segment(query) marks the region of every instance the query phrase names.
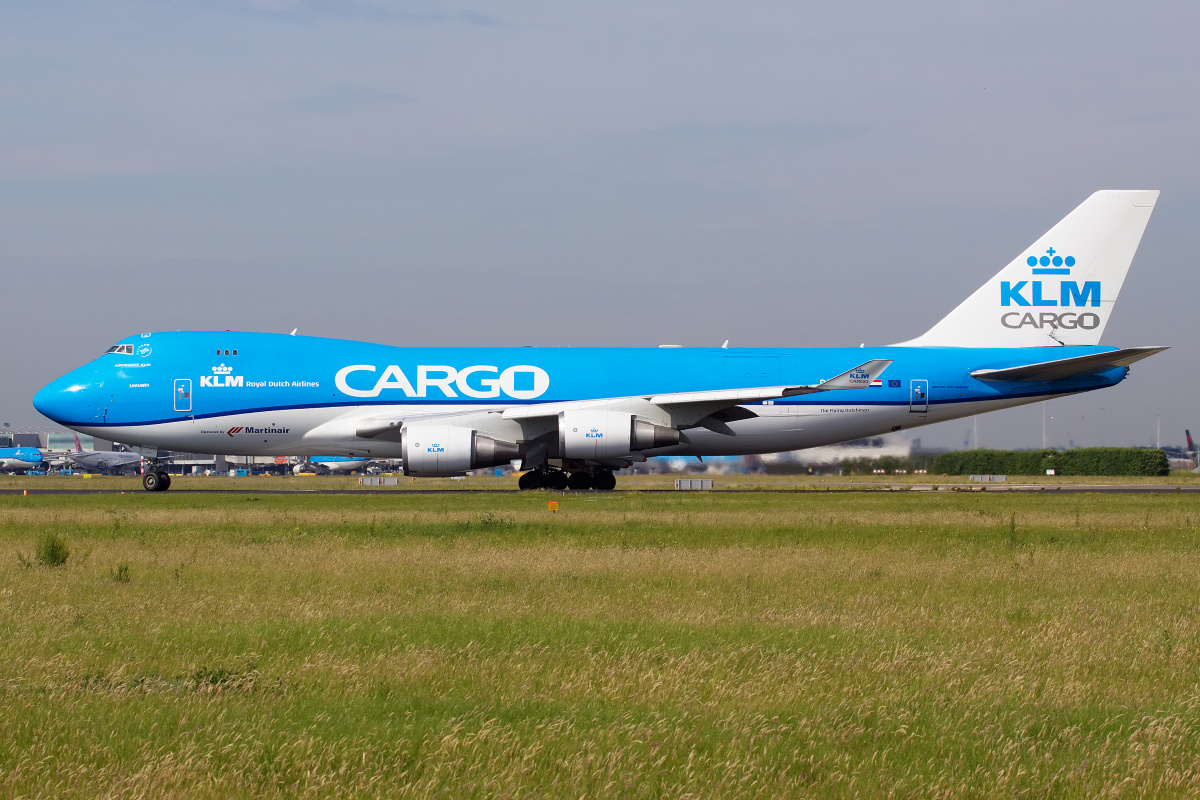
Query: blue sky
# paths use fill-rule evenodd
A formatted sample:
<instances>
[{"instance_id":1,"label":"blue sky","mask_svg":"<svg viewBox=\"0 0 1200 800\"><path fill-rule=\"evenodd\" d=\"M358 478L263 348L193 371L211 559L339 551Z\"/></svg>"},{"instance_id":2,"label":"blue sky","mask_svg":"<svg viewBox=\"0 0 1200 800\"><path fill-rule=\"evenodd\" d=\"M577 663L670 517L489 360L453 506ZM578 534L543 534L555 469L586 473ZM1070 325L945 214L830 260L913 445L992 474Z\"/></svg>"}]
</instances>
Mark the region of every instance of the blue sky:
<instances>
[{"instance_id":1,"label":"blue sky","mask_svg":"<svg viewBox=\"0 0 1200 800\"><path fill-rule=\"evenodd\" d=\"M1173 344L1114 390L1052 403L1052 443L1098 444L1100 407L1105 407L1104 444L1147 443L1159 414L1169 442L1191 424L1197 389L1194 318L1200 83L1191 55L1200 8L1186 3L516 3L467 6L433 2L0 2L0 268L5 276L9 328L21 343L4 354L0 417L19 425L38 420L28 400L39 386L133 331L247 327L406 344L657 345L824 346L901 341L923 331L1097 188L1161 188L1163 194L1107 331L1107 344ZM1034 407L981 418L983 444L1040 445L1041 409ZM960 444L969 422L922 430L927 444Z\"/></svg>"}]
</instances>

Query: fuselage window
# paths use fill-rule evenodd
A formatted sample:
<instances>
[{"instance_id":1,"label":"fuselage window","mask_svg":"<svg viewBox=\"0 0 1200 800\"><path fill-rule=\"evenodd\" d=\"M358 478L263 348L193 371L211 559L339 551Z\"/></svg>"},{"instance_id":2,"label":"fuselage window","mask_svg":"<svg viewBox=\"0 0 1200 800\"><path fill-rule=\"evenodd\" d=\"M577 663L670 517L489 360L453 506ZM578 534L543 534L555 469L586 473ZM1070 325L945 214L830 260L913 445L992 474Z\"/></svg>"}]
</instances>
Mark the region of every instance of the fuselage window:
<instances>
[{"instance_id":1,"label":"fuselage window","mask_svg":"<svg viewBox=\"0 0 1200 800\"><path fill-rule=\"evenodd\" d=\"M220 356L222 351L219 349L216 350L216 355L219 356Z\"/></svg>"},{"instance_id":2,"label":"fuselage window","mask_svg":"<svg viewBox=\"0 0 1200 800\"><path fill-rule=\"evenodd\" d=\"M236 349L235 348L232 352L233 355L236 356L238 355L238 350Z\"/></svg>"},{"instance_id":3,"label":"fuselage window","mask_svg":"<svg viewBox=\"0 0 1200 800\"><path fill-rule=\"evenodd\" d=\"M227 349L224 351L224 355L228 356L229 354L230 356L230 351Z\"/></svg>"}]
</instances>

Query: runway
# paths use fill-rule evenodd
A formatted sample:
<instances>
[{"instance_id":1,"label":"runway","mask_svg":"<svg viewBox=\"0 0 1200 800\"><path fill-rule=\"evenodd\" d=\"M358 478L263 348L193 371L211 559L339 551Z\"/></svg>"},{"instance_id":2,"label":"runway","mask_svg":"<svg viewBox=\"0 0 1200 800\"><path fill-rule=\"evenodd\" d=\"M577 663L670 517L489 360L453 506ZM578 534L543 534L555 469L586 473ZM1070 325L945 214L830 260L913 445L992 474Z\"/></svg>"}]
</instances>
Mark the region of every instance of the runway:
<instances>
[{"instance_id":1,"label":"runway","mask_svg":"<svg viewBox=\"0 0 1200 800\"><path fill-rule=\"evenodd\" d=\"M832 483L808 488L751 489L725 488L681 493L706 494L795 494L834 493L939 493L1120 494L1153 494L1200 493L1200 484L1064 484L1060 485L1016 484L879 484ZM325 495L380 494L405 495L522 494L520 489L429 489L359 488L337 489L189 489L170 490L169 494L206 495ZM0 495L94 495L153 494L140 489L73 489L39 488L11 489L0 489ZM619 484L614 494L677 494L682 492L669 488L621 488ZM589 491L575 492L570 490L559 492L536 490L532 495L599 496L607 493Z\"/></svg>"}]
</instances>

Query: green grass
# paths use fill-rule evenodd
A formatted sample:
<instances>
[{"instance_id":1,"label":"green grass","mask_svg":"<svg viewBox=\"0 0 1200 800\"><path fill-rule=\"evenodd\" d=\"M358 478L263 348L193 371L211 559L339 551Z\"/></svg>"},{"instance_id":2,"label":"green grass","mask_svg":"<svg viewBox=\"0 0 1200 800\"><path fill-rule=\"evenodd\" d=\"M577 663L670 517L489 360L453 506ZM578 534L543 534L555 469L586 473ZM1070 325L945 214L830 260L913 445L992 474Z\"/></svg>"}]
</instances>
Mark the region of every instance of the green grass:
<instances>
[{"instance_id":1,"label":"green grass","mask_svg":"<svg viewBox=\"0 0 1200 800\"><path fill-rule=\"evenodd\" d=\"M0 497L0 792L8 796L506 796L1053 795L1195 795L1200 787L1200 496L1049 495L869 493L559 495L560 511L547 511L545 494L200 495L174 491L164 494ZM71 557L54 569L17 557L56 535Z\"/></svg>"}]
</instances>

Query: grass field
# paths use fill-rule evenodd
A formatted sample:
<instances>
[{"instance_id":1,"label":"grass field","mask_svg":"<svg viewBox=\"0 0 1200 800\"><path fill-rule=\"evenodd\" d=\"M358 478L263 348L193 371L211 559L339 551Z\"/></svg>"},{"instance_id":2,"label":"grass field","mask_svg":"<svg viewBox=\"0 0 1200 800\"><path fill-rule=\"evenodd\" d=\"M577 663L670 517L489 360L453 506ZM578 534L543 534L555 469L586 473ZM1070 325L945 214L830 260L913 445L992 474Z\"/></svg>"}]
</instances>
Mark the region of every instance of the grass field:
<instances>
[{"instance_id":1,"label":"grass field","mask_svg":"<svg viewBox=\"0 0 1200 800\"><path fill-rule=\"evenodd\" d=\"M548 512L545 494L210 495L173 491L162 495L0 496L0 794L7 796L194 796L695 797L809 795L1182 796L1200 793L1200 497L1186 494L1141 496L869 493L559 495L560 511ZM38 539L63 536L71 553L62 567L37 565Z\"/></svg>"}]
</instances>

